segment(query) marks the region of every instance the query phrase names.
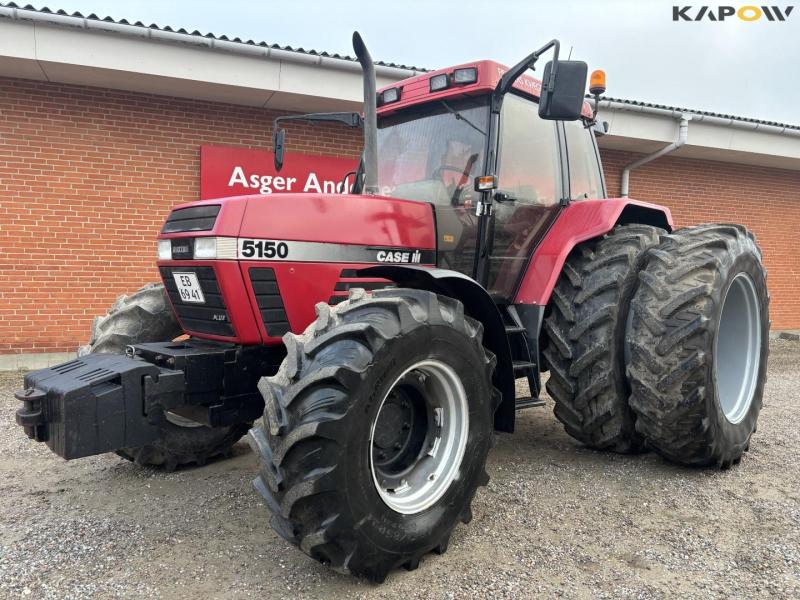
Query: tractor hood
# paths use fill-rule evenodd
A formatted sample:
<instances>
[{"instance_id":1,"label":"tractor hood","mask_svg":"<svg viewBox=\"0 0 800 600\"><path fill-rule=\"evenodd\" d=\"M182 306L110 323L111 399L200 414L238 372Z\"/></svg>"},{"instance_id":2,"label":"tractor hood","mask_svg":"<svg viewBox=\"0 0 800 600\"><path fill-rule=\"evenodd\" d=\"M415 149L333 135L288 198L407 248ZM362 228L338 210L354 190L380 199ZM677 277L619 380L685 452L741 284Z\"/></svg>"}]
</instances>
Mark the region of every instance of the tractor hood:
<instances>
[{"instance_id":1,"label":"tractor hood","mask_svg":"<svg viewBox=\"0 0 800 600\"><path fill-rule=\"evenodd\" d=\"M336 194L286 194L252 195L189 203L178 206L173 210L163 227L160 238L199 237L240 238L308 242L436 251L433 209L429 204L379 196Z\"/></svg>"},{"instance_id":2,"label":"tractor hood","mask_svg":"<svg viewBox=\"0 0 800 600\"><path fill-rule=\"evenodd\" d=\"M380 196L288 193L271 195L252 195L191 203L176 207L166 220L158 242L159 270L171 303L184 331L192 336L242 344L281 344L281 338L287 331L302 332L315 317L315 305L320 302L335 304L347 299L350 288L376 289L390 285L389 281L359 275L359 269L385 263L436 265L435 223L432 205Z\"/></svg>"}]
</instances>

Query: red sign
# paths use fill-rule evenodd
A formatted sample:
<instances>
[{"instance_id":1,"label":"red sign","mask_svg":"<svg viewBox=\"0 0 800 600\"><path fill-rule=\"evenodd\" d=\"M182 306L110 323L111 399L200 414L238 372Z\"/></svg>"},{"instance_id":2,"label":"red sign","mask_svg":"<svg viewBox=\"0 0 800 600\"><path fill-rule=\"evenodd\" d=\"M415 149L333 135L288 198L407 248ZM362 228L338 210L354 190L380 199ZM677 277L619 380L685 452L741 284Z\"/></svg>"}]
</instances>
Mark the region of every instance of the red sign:
<instances>
[{"instance_id":1,"label":"red sign","mask_svg":"<svg viewBox=\"0 0 800 600\"><path fill-rule=\"evenodd\" d=\"M284 193L337 193L342 191L342 181L347 173L355 170L359 162L355 159L309 155L298 153L286 153L282 170L276 173L273 161L274 154L270 151L235 147L201 146L201 174L200 197L204 200L238 195ZM351 175L347 185L352 186L353 179Z\"/></svg>"}]
</instances>

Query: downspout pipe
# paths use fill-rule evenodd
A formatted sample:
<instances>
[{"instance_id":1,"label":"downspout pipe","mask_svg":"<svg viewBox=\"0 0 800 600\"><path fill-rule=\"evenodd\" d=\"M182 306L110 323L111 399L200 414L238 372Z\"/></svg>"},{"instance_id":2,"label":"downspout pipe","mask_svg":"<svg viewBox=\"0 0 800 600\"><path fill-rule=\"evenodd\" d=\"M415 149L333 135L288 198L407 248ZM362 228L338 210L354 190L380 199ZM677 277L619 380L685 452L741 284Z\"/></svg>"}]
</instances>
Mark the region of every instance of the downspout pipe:
<instances>
[{"instance_id":1,"label":"downspout pipe","mask_svg":"<svg viewBox=\"0 0 800 600\"><path fill-rule=\"evenodd\" d=\"M685 144L688 136L688 130L689 122L693 116L689 114L682 114L679 126L678 138L674 142L655 152L630 163L623 168L621 179L621 197L625 198L629 196L629 184L631 171L645 164L670 153L676 150Z\"/></svg>"}]
</instances>

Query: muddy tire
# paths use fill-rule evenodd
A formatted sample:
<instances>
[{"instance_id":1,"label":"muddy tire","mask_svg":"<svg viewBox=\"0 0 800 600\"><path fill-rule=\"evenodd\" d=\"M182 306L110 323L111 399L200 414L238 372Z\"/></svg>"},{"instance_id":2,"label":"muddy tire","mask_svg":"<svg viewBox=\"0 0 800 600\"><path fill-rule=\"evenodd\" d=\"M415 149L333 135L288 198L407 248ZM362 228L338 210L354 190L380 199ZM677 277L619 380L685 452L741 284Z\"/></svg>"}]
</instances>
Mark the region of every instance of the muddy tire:
<instances>
[{"instance_id":1,"label":"muddy tire","mask_svg":"<svg viewBox=\"0 0 800 600\"><path fill-rule=\"evenodd\" d=\"M359 289L337 307L317 304L317 320L301 335L284 335L288 356L275 376L263 378L259 386L265 398L265 415L250 432L250 441L260 460L260 473L253 483L273 513L272 526L279 534L309 556L338 570L379 582L395 567L415 568L428 551L445 552L454 525L471 520L471 502L478 486L486 484L485 460L493 437L493 416L501 395L490 385L496 359L482 346L482 325L464 315L461 302L425 291L404 289L380 290L369 296Z\"/></svg>"},{"instance_id":2,"label":"muddy tire","mask_svg":"<svg viewBox=\"0 0 800 600\"><path fill-rule=\"evenodd\" d=\"M78 349L78 356L94 353L124 354L127 346L140 343L170 341L183 333L171 307L163 284L149 284L129 296L124 295L119 297L107 315L94 319L90 343ZM177 416L167 415L161 426L162 436L151 444L136 448L125 448L115 452L120 456L144 466L153 466L173 471L178 465L193 464L201 465L211 458L229 453L231 448L249 429L249 423L217 428L202 427Z\"/></svg>"},{"instance_id":3,"label":"muddy tire","mask_svg":"<svg viewBox=\"0 0 800 600\"><path fill-rule=\"evenodd\" d=\"M630 303L638 282L638 273L644 266L648 249L658 244L665 230L645 225L622 225L602 237L586 242L575 248L568 258L553 292L550 309L544 327L548 342L544 354L551 373L545 388L555 402L554 414L564 426L568 434L592 448L632 454L643 449L644 441L635 428L635 416L628 404L629 388L625 373L624 341Z\"/></svg>"},{"instance_id":4,"label":"muddy tire","mask_svg":"<svg viewBox=\"0 0 800 600\"><path fill-rule=\"evenodd\" d=\"M632 304L633 318L629 339L631 359L628 371L632 386L631 405L637 416L637 429L657 452L669 460L686 465L728 467L737 462L748 448L761 406L766 373L769 327L766 275L754 237L741 226L712 224L681 229L665 237L661 245L651 250L648 266L640 275L640 285Z\"/></svg>"},{"instance_id":5,"label":"muddy tire","mask_svg":"<svg viewBox=\"0 0 800 600\"><path fill-rule=\"evenodd\" d=\"M129 296L121 295L114 304L108 314L102 317L95 317L92 327L90 343L78 349L78 355L82 356L91 353L100 353L123 354L128 345L139 343L168 341L183 334L180 324L175 317L163 284L147 284Z\"/></svg>"}]
</instances>

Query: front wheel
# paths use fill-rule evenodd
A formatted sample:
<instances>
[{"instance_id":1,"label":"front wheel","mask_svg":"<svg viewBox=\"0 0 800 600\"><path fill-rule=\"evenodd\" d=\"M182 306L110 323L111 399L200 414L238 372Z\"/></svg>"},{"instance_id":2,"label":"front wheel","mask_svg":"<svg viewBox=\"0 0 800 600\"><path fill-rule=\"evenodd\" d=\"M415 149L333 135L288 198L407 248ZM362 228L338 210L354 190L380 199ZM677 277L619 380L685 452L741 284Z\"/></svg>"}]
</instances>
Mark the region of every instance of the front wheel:
<instances>
[{"instance_id":1,"label":"front wheel","mask_svg":"<svg viewBox=\"0 0 800 600\"><path fill-rule=\"evenodd\" d=\"M341 571L381 582L394 567L414 568L428 551L444 552L454 525L471 520L470 504L478 486L489 481L484 466L493 434L493 415L500 397L491 384L495 358L482 347L482 326L464 315L461 302L425 291L393 289L377 291L370 297L361 290L352 290L349 300L334 307L317 304L317 319L302 336L286 334L287 357L276 376L264 378L259 386L265 398L265 417L250 431L250 442L260 459L260 473L254 483L273 513L272 525L277 532L308 555Z\"/></svg>"},{"instance_id":2,"label":"front wheel","mask_svg":"<svg viewBox=\"0 0 800 600\"><path fill-rule=\"evenodd\" d=\"M170 341L181 335L183 331L173 312L163 284L148 284L130 295L121 295L107 314L94 320L90 343L78 349L78 356L94 353L124 354L128 346L148 342ZM170 471L181 465L190 464L202 465L209 459L229 453L232 447L248 430L250 423L242 423L224 427L210 428L172 413L165 413L165 419L160 426L160 437L151 443L137 448L124 448L117 451L119 456L143 466L157 467Z\"/></svg>"}]
</instances>

